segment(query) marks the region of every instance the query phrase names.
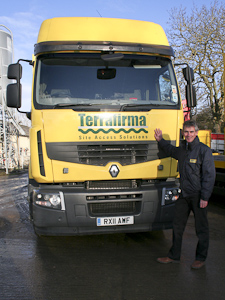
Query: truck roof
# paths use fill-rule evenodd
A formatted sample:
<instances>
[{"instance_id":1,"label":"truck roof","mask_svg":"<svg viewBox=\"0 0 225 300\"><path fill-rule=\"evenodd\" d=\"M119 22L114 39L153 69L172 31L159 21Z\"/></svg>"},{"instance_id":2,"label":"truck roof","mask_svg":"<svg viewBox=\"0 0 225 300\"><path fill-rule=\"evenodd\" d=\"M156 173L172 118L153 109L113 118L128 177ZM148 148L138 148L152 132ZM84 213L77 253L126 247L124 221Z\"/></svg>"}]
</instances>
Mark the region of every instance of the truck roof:
<instances>
[{"instance_id":1,"label":"truck roof","mask_svg":"<svg viewBox=\"0 0 225 300\"><path fill-rule=\"evenodd\" d=\"M159 46L162 48L166 48L165 54L169 55L173 55L172 49L169 45L168 40L164 31L160 25L150 22L126 19L106 18L84 17L62 17L58 18L46 19L42 24L39 33L37 43L35 46L35 55L48 48L39 47L42 45L61 45L65 44L69 45L82 44L92 44L113 45L126 44L140 46L144 45L146 46L151 45L153 48ZM55 47L55 51L64 49ZM72 49L71 46L66 50ZM154 53L158 53L156 49Z\"/></svg>"},{"instance_id":2,"label":"truck roof","mask_svg":"<svg viewBox=\"0 0 225 300\"><path fill-rule=\"evenodd\" d=\"M122 42L148 44L169 45L167 38L163 29L160 25L150 22L126 19L106 18L82 17L62 17L60 18L54 18L43 21L39 33L37 42L56 41L99 41Z\"/></svg>"}]
</instances>

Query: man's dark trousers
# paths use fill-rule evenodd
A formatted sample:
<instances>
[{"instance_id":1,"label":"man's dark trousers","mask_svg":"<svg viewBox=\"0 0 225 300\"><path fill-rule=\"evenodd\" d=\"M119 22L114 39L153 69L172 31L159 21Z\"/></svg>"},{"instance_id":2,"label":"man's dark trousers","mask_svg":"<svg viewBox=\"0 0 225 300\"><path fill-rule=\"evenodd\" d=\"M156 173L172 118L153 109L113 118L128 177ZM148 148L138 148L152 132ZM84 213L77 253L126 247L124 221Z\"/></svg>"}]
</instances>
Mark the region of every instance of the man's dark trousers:
<instances>
[{"instance_id":1,"label":"man's dark trousers","mask_svg":"<svg viewBox=\"0 0 225 300\"><path fill-rule=\"evenodd\" d=\"M200 261L204 261L206 260L209 244L209 230L207 216L207 208L200 208L200 196L184 197L183 198L182 194L176 202L175 207L175 213L173 225L173 244L167 256L175 260L180 260L183 234L190 212L193 211L195 219L195 224L196 234L198 238L198 242L196 250L196 260Z\"/></svg>"}]
</instances>

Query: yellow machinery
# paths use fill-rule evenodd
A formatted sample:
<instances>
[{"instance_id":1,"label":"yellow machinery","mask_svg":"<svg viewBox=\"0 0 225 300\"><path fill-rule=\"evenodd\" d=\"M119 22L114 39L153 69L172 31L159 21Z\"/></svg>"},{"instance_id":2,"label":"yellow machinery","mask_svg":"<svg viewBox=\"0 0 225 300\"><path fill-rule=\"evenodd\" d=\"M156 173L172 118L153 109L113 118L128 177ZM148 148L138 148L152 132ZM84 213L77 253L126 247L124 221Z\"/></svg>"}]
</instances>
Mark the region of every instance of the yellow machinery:
<instances>
[{"instance_id":1,"label":"yellow machinery","mask_svg":"<svg viewBox=\"0 0 225 300\"><path fill-rule=\"evenodd\" d=\"M214 161L216 169L216 180L213 193L221 196L225 196L225 153L222 154L224 155L218 154L219 155L214 155ZM225 54L223 55L224 61L224 77L223 75L224 81L224 91L225 89ZM224 102L224 109L225 107L225 100ZM225 137L225 130L224 132L224 139Z\"/></svg>"},{"instance_id":2,"label":"yellow machinery","mask_svg":"<svg viewBox=\"0 0 225 300\"><path fill-rule=\"evenodd\" d=\"M164 134L164 138L170 140L172 144L179 146L183 121L183 114L179 90L171 59L173 51L162 28L158 25L150 22L118 19L94 18L55 18L44 21L41 26L34 52L33 60L28 62L33 66L33 85L31 118L32 126L30 131L31 157L29 176L29 196L30 210L36 232L40 234L69 235L101 233L146 231L171 227L174 209L174 201L178 198L179 186L176 180L177 174L177 162L160 151L154 138L154 128L161 128ZM17 81L8 86L7 97L8 106L20 108L21 104L20 90L21 66L19 62L8 67L8 77ZM192 86L193 72L187 65L183 70L187 85L187 99L189 108L195 105L195 93Z\"/></svg>"},{"instance_id":3,"label":"yellow machinery","mask_svg":"<svg viewBox=\"0 0 225 300\"><path fill-rule=\"evenodd\" d=\"M210 130L199 130L199 131L198 135L201 142L205 143L208 147L212 147L213 154L215 167L216 169L216 177L215 184L213 192L214 195L225 196L225 157L224 153L222 154L221 152L214 149L213 145L211 145L211 137L219 135L217 134L212 134ZM225 64L225 54L224 56L224 66ZM224 75L224 79L225 81L225 77ZM225 135L224 133L223 138ZM224 85L225 87L225 82Z\"/></svg>"}]
</instances>

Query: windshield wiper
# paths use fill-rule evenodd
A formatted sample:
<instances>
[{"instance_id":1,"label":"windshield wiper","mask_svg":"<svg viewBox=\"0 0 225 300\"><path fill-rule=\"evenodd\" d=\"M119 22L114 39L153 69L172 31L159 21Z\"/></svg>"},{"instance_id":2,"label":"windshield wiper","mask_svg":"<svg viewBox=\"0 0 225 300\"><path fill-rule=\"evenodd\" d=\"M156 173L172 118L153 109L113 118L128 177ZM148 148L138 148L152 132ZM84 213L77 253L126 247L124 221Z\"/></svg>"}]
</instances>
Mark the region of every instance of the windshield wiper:
<instances>
[{"instance_id":1,"label":"windshield wiper","mask_svg":"<svg viewBox=\"0 0 225 300\"><path fill-rule=\"evenodd\" d=\"M144 107L146 108L150 106L162 106L158 104L154 104L150 103L148 104L125 104L120 107L120 111L123 111L125 107L133 108L134 107Z\"/></svg>"},{"instance_id":2,"label":"windshield wiper","mask_svg":"<svg viewBox=\"0 0 225 300\"><path fill-rule=\"evenodd\" d=\"M66 103L59 103L55 105L54 105L53 109L58 108L74 107L81 106L92 106L92 105L91 103L85 104L80 104L82 103L78 104Z\"/></svg>"}]
</instances>

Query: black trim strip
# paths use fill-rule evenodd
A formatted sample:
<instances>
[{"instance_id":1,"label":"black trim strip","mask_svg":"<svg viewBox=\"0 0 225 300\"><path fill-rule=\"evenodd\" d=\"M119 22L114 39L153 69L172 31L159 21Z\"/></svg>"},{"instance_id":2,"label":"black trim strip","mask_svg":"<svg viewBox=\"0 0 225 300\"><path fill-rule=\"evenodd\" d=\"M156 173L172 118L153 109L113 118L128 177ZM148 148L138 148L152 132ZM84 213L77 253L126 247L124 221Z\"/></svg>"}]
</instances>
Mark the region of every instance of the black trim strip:
<instances>
[{"instance_id":1,"label":"black trim strip","mask_svg":"<svg viewBox=\"0 0 225 300\"><path fill-rule=\"evenodd\" d=\"M44 166L43 153L42 146L41 135L41 131L38 131L37 134L38 150L39 161L40 173L43 176L45 176L45 170Z\"/></svg>"},{"instance_id":2,"label":"black trim strip","mask_svg":"<svg viewBox=\"0 0 225 300\"><path fill-rule=\"evenodd\" d=\"M132 52L136 52L156 54L171 56L175 57L174 53L173 48L169 46L159 45L135 44L133 43L127 44L129 43L112 43L104 44L101 42L90 43L81 42L83 43L77 42L73 42L63 41L57 42L51 41L53 42L44 42L35 44L34 49L34 54L37 55L41 53L47 52L66 51L101 51Z\"/></svg>"}]
</instances>

